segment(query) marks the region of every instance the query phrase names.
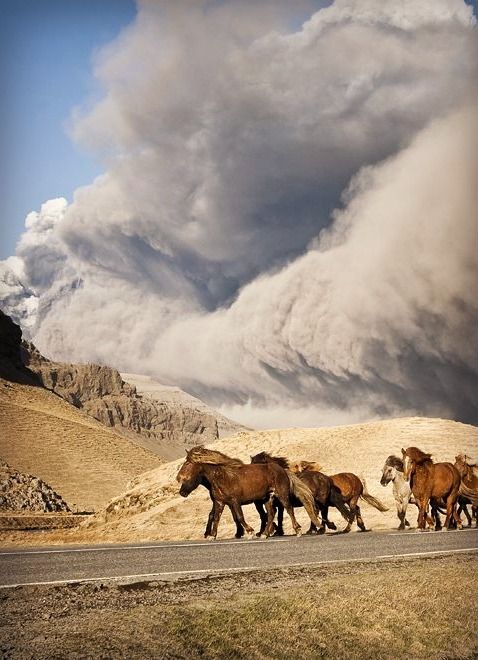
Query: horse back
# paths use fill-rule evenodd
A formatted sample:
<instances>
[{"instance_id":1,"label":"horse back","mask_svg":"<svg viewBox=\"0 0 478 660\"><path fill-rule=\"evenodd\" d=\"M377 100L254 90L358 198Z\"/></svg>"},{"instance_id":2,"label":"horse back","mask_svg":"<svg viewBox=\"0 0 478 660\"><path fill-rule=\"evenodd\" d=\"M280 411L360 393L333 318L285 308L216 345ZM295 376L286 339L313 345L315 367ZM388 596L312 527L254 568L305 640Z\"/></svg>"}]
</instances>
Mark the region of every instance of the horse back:
<instances>
[{"instance_id":1,"label":"horse back","mask_svg":"<svg viewBox=\"0 0 478 660\"><path fill-rule=\"evenodd\" d=\"M452 463L446 462L439 463L434 463L430 472L431 482L431 497L436 498L445 497L454 490L458 491L461 479L457 469L456 469Z\"/></svg>"},{"instance_id":2,"label":"horse back","mask_svg":"<svg viewBox=\"0 0 478 660\"><path fill-rule=\"evenodd\" d=\"M262 463L246 464L222 469L217 472L217 478L212 485L219 500L226 501L233 499L245 504L258 500L266 499L270 493L282 487L290 488L287 473L277 463Z\"/></svg>"},{"instance_id":3,"label":"horse back","mask_svg":"<svg viewBox=\"0 0 478 660\"><path fill-rule=\"evenodd\" d=\"M326 503L330 495L331 487L331 478L321 472L313 471L304 471L297 475L301 481L305 483L311 491L315 499L322 503Z\"/></svg>"},{"instance_id":4,"label":"horse back","mask_svg":"<svg viewBox=\"0 0 478 660\"><path fill-rule=\"evenodd\" d=\"M344 499L347 500L353 497L362 495L363 489L363 485L358 476L353 473L338 473L330 477L333 485L337 488Z\"/></svg>"}]
</instances>

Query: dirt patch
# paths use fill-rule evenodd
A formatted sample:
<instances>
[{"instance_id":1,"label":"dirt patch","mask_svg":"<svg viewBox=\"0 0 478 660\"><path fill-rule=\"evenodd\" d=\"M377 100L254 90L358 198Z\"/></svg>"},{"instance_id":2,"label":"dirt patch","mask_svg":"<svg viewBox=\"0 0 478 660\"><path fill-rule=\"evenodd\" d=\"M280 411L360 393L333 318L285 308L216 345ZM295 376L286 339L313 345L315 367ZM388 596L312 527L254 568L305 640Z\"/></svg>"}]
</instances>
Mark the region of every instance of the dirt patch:
<instances>
[{"instance_id":1,"label":"dirt patch","mask_svg":"<svg viewBox=\"0 0 478 660\"><path fill-rule=\"evenodd\" d=\"M476 658L478 654L478 633L476 629L476 595L478 588L478 561L475 554L461 556L343 565L336 567L293 568L182 580L175 582L145 582L122 586L97 583L44 587L24 587L0 591L2 618L0 625L1 653L4 658L353 658Z\"/></svg>"},{"instance_id":2,"label":"dirt patch","mask_svg":"<svg viewBox=\"0 0 478 660\"><path fill-rule=\"evenodd\" d=\"M39 531L55 529L68 529L76 527L87 520L91 514L69 514L67 513L59 514L5 513L7 514L0 514L0 531Z\"/></svg>"}]
</instances>

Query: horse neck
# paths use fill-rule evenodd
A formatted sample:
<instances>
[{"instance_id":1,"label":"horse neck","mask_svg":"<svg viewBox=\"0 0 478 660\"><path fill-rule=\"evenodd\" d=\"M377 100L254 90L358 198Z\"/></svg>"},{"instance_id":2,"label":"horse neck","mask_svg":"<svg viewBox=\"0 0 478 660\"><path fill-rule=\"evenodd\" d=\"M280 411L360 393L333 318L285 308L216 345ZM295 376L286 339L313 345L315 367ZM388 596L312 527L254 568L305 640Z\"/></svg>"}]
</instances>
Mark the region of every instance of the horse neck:
<instances>
[{"instance_id":1,"label":"horse neck","mask_svg":"<svg viewBox=\"0 0 478 660\"><path fill-rule=\"evenodd\" d=\"M478 487L478 478L473 468L467 464L465 464L465 473L461 478L464 484L469 487L476 488Z\"/></svg>"},{"instance_id":2,"label":"horse neck","mask_svg":"<svg viewBox=\"0 0 478 660\"><path fill-rule=\"evenodd\" d=\"M410 491L410 487L408 481L404 477L403 473L396 469L395 468L393 479L392 478L393 484L393 490L395 494L401 494L406 490Z\"/></svg>"}]
</instances>

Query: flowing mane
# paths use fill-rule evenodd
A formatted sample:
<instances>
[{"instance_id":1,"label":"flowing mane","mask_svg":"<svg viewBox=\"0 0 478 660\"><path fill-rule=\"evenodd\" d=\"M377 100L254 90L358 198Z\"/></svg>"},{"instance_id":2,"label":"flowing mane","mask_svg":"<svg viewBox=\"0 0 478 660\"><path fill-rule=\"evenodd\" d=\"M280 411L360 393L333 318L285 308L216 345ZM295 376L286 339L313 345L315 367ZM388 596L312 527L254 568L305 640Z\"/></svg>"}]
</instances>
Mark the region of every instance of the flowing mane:
<instances>
[{"instance_id":1,"label":"flowing mane","mask_svg":"<svg viewBox=\"0 0 478 660\"><path fill-rule=\"evenodd\" d=\"M408 447L405 452L410 458L414 462L418 464L432 463L431 454L423 452L423 451L416 447Z\"/></svg>"},{"instance_id":2,"label":"flowing mane","mask_svg":"<svg viewBox=\"0 0 478 660\"><path fill-rule=\"evenodd\" d=\"M455 457L455 461L459 463L462 463L473 469L475 471L476 468L478 468L478 463L471 463L470 461L471 459L465 454L460 454Z\"/></svg>"},{"instance_id":3,"label":"flowing mane","mask_svg":"<svg viewBox=\"0 0 478 660\"><path fill-rule=\"evenodd\" d=\"M280 456L273 456L268 453L264 451L254 456L251 456L251 463L264 463L271 462L275 463L279 465L283 468L287 470L289 469L289 462L287 458Z\"/></svg>"},{"instance_id":4,"label":"flowing mane","mask_svg":"<svg viewBox=\"0 0 478 660\"><path fill-rule=\"evenodd\" d=\"M390 467L394 468L401 472L405 471L404 470L403 461L399 457L394 455L391 455L387 457L385 464L386 465Z\"/></svg>"},{"instance_id":5,"label":"flowing mane","mask_svg":"<svg viewBox=\"0 0 478 660\"><path fill-rule=\"evenodd\" d=\"M244 465L243 461L237 458L232 458L217 450L211 450L201 446L196 446L187 452L187 460L193 463L205 463L213 465L229 466L230 467Z\"/></svg>"}]
</instances>

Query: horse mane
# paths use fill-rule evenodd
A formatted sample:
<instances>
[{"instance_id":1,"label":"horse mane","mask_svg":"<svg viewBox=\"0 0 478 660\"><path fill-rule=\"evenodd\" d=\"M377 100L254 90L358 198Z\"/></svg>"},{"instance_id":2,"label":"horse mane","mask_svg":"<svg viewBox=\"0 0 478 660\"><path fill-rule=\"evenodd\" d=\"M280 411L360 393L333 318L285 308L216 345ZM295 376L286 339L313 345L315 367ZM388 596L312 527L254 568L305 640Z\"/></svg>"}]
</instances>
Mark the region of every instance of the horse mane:
<instances>
[{"instance_id":1,"label":"horse mane","mask_svg":"<svg viewBox=\"0 0 478 660\"><path fill-rule=\"evenodd\" d=\"M289 462L287 458L280 456L273 456L268 453L264 451L259 453L254 456L251 456L251 463L262 463L273 462L278 464L285 469L289 469Z\"/></svg>"},{"instance_id":2,"label":"horse mane","mask_svg":"<svg viewBox=\"0 0 478 660\"><path fill-rule=\"evenodd\" d=\"M213 465L229 466L230 467L244 465L243 461L237 458L232 458L217 450L211 450L201 446L196 446L187 452L187 460L193 463L205 463Z\"/></svg>"},{"instance_id":3,"label":"horse mane","mask_svg":"<svg viewBox=\"0 0 478 660\"><path fill-rule=\"evenodd\" d=\"M418 464L432 463L431 457L431 453L426 453L416 447L408 447L405 453L409 456L411 460Z\"/></svg>"},{"instance_id":4,"label":"horse mane","mask_svg":"<svg viewBox=\"0 0 478 660\"><path fill-rule=\"evenodd\" d=\"M320 472L323 470L322 469L321 465L316 462L304 460L301 460L300 463L301 470L304 471Z\"/></svg>"},{"instance_id":5,"label":"horse mane","mask_svg":"<svg viewBox=\"0 0 478 660\"><path fill-rule=\"evenodd\" d=\"M464 464L471 468L475 471L478 467L478 463L471 463L469 457L465 454L460 454L455 457L455 462L463 463Z\"/></svg>"},{"instance_id":6,"label":"horse mane","mask_svg":"<svg viewBox=\"0 0 478 660\"><path fill-rule=\"evenodd\" d=\"M386 466L394 468L401 472L405 471L404 470L403 461L399 457L394 455L389 455L391 456L388 456L385 462Z\"/></svg>"}]
</instances>

